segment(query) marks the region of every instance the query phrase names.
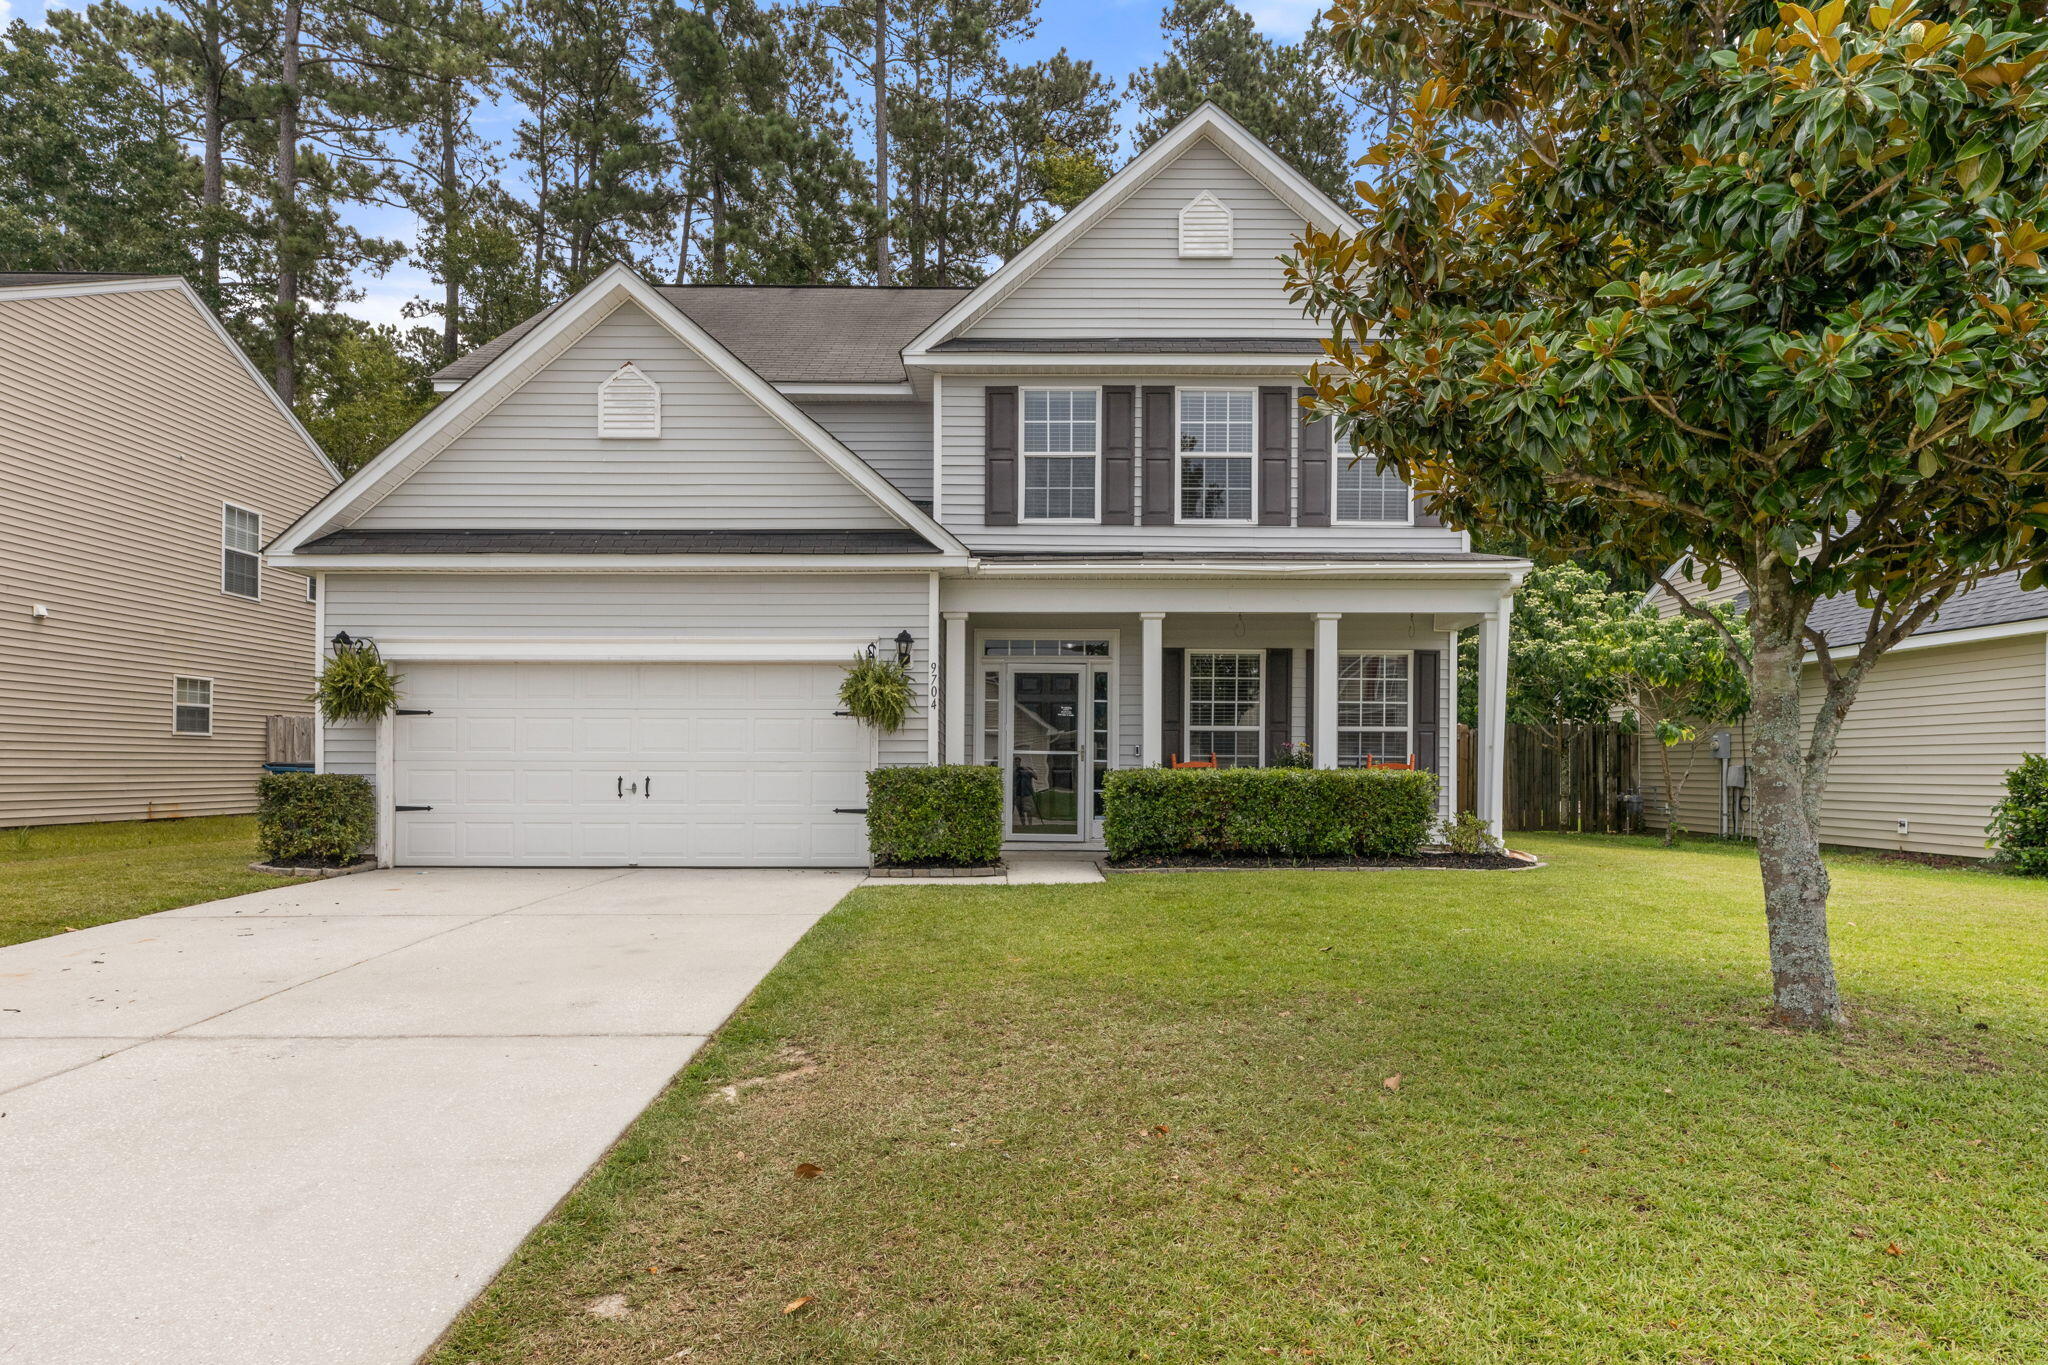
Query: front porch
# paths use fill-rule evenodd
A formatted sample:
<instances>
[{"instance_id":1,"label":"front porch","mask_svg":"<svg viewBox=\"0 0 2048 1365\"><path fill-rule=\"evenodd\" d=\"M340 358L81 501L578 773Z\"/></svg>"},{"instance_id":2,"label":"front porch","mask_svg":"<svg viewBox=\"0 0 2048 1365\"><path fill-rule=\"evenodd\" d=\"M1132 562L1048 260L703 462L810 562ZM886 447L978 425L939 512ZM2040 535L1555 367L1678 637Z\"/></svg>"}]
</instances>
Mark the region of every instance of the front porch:
<instances>
[{"instance_id":1,"label":"front porch","mask_svg":"<svg viewBox=\"0 0 2048 1365\"><path fill-rule=\"evenodd\" d=\"M1458 806L1456 745L1458 631L1479 627L1480 682L1476 808L1498 831L1501 806L1500 716L1504 708L1508 600L1495 584L1476 596L1468 584L1114 582L1096 578L1043 580L1029 584L942 579L937 759L1004 769L1006 842L1015 849L1100 846L1103 778L1110 770L1192 761L1226 767L1305 763L1328 768L1409 762L1440 777L1439 810L1446 819Z\"/></svg>"}]
</instances>

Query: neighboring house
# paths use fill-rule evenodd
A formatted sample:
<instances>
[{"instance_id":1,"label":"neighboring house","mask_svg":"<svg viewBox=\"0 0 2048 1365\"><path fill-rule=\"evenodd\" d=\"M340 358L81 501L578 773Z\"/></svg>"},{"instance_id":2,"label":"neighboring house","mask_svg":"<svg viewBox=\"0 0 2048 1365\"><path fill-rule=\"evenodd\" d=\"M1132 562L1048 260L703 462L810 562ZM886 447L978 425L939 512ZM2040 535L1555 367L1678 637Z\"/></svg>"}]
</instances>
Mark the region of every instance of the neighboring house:
<instances>
[{"instance_id":1,"label":"neighboring house","mask_svg":"<svg viewBox=\"0 0 2048 1365\"><path fill-rule=\"evenodd\" d=\"M335 487L339 476L188 285L176 278L0 272L0 681L0 826L232 813L252 810L269 714L309 714L315 612L305 578L262 566L262 545Z\"/></svg>"},{"instance_id":2,"label":"neighboring house","mask_svg":"<svg viewBox=\"0 0 2048 1365\"><path fill-rule=\"evenodd\" d=\"M1318 330L1286 299L1279 260L1305 222L1347 230L1351 220L1223 113L1200 109L976 289L657 288L620 269L439 375L449 399L273 545L273 561L322 583L323 633L373 638L403 674L401 713L380 726L327 729L323 766L375 776L385 814L379 854L402 864L858 864L865 861L863 773L875 764L987 763L1004 769L1009 836L1019 845L1086 846L1099 840L1103 773L1177 758L1259 765L1301 739L1327 764L1410 759L1444 777L1444 810L1454 809L1455 631L1476 624L1484 640L1486 716L1501 715L1509 600L1527 562L1472 553L1464 536L1419 513L1405 486L1332 448L1326 424L1301 422L1299 377L1319 355ZM902 730L881 736L834 712L841 669L860 650L900 645L925 695ZM1480 811L1499 812L1499 753L1480 762Z\"/></svg>"},{"instance_id":3,"label":"neighboring house","mask_svg":"<svg viewBox=\"0 0 2048 1365\"><path fill-rule=\"evenodd\" d=\"M1987 580L1956 596L1927 624L1883 656L1866 677L1840 736L1822 804L1820 839L1827 844L1963 857L1986 857L1987 822L2003 791L2003 775L2027 753L2048 751L2048 591L2021 591L2016 573ZM1698 834L1753 835L1746 789L1747 725L1728 726L1718 749L1714 730L1673 750L1674 767L1691 769L1690 780L1679 780L1678 824ZM1842 658L1860 645L1868 613L1848 596L1818 603L1810 619ZM1712 593L1697 584L1685 595L1697 603L1745 606L1741 579L1730 573ZM1665 809L1656 765L1644 763L1645 818L1662 829ZM1809 723L1822 695L1819 664L1809 659L1803 681ZM1661 587L1646 599L1667 616L1679 608Z\"/></svg>"}]
</instances>

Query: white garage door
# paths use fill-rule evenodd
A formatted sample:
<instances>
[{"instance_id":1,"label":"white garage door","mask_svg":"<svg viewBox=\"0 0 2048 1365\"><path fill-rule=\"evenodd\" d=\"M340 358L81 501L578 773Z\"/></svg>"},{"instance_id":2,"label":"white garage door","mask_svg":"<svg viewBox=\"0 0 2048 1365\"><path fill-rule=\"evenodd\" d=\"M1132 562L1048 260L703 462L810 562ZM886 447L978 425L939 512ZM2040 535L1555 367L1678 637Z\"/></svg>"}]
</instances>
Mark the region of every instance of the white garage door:
<instances>
[{"instance_id":1,"label":"white garage door","mask_svg":"<svg viewBox=\"0 0 2048 1365\"><path fill-rule=\"evenodd\" d=\"M396 813L396 858L399 865L850 866L866 862L865 822L835 809L864 806L864 774L872 761L870 732L835 713L840 667L813 663L421 663L402 666L404 707L432 712L395 720L396 804L431 808Z\"/></svg>"}]
</instances>

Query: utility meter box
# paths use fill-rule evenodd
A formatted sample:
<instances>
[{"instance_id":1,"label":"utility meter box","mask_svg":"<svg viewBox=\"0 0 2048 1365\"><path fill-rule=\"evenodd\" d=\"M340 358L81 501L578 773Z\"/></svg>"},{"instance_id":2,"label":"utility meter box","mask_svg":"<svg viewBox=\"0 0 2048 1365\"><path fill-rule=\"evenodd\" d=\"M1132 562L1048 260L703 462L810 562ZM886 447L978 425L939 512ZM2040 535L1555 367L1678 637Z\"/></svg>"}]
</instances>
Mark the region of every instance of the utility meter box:
<instances>
[{"instance_id":1,"label":"utility meter box","mask_svg":"<svg viewBox=\"0 0 2048 1365\"><path fill-rule=\"evenodd\" d=\"M1723 729L1714 731L1711 737L1711 756L1718 760L1727 760L1732 754L1732 742L1731 733L1727 730Z\"/></svg>"},{"instance_id":2,"label":"utility meter box","mask_svg":"<svg viewBox=\"0 0 2048 1365\"><path fill-rule=\"evenodd\" d=\"M1730 788L1746 788L1746 764L1741 762L1734 762L1729 765L1725 785Z\"/></svg>"}]
</instances>

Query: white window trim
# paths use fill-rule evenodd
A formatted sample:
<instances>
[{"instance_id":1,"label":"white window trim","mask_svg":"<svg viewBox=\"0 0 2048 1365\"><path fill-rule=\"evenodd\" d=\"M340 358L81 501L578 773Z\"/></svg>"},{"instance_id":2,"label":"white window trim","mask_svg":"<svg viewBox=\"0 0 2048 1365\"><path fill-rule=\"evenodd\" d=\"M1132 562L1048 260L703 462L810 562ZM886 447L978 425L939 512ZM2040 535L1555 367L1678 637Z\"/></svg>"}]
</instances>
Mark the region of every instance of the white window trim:
<instances>
[{"instance_id":1,"label":"white window trim","mask_svg":"<svg viewBox=\"0 0 2048 1365\"><path fill-rule=\"evenodd\" d=\"M1258 525L1259 479L1258 463L1259 423L1258 389L1231 385L1196 385L1187 387L1175 386L1174 423L1172 435L1175 448L1173 502L1176 525L1239 527ZM1251 467L1251 514L1242 519L1189 517L1183 515L1182 488L1183 460L1190 455L1198 456L1247 459ZM1252 400L1252 450L1246 454L1231 452L1190 452L1181 449L1182 413L1185 397L1188 392L1249 394Z\"/></svg>"},{"instance_id":2,"label":"white window trim","mask_svg":"<svg viewBox=\"0 0 2048 1365\"><path fill-rule=\"evenodd\" d=\"M1382 656L1406 656L1408 660L1407 671L1408 695L1404 750L1419 762L1423 756L1415 752L1415 721L1418 696L1418 685L1414 663L1417 651L1413 649L1366 649L1339 650L1339 685L1337 733L1341 752L1341 738L1348 731L1354 733L1387 733L1391 727L1377 726L1368 727L1346 726L1342 722L1341 667L1343 659Z\"/></svg>"},{"instance_id":3,"label":"white window trim","mask_svg":"<svg viewBox=\"0 0 2048 1365\"><path fill-rule=\"evenodd\" d=\"M216 704L215 681L211 676L187 675L173 675L170 732L174 738L200 738L213 736ZM177 714L180 704L178 700L178 687L181 682L204 682L207 686L207 727L204 731L182 730L178 728Z\"/></svg>"},{"instance_id":4,"label":"white window trim","mask_svg":"<svg viewBox=\"0 0 2048 1365\"><path fill-rule=\"evenodd\" d=\"M1344 518L1337 514L1342 502L1339 496L1342 474L1355 458L1354 452L1343 449L1338 438L1332 433L1330 505L1333 525L1368 527L1413 527L1415 514L1415 499L1412 487L1407 489L1408 495L1404 503L1406 516L1398 520L1368 520Z\"/></svg>"},{"instance_id":5,"label":"white window trim","mask_svg":"<svg viewBox=\"0 0 2048 1365\"><path fill-rule=\"evenodd\" d=\"M260 547L263 543L263 514L259 511L223 501L219 525L218 538L221 557L217 567L219 575L218 587L220 595L233 597L243 601L262 601L263 560ZM256 592L252 595L230 591L227 586L226 555L230 550L251 554L256 560ZM259 549L255 551L244 551L229 545L227 539L228 514L232 511L256 517L256 538Z\"/></svg>"},{"instance_id":6,"label":"white window trim","mask_svg":"<svg viewBox=\"0 0 2048 1365\"><path fill-rule=\"evenodd\" d=\"M1016 502L1019 523L1037 525L1100 525L1103 489L1103 397L1101 385L1063 385L1020 386L1017 405L1017 479ZM1027 466L1034 453L1026 452L1024 439L1026 395L1033 392L1045 393L1066 392L1092 392L1095 396L1095 438L1093 451L1087 452L1094 462L1094 494L1092 515L1082 518L1045 518L1028 516L1026 494ZM1038 457L1078 456L1084 452L1038 452Z\"/></svg>"},{"instance_id":7,"label":"white window trim","mask_svg":"<svg viewBox=\"0 0 2048 1365\"><path fill-rule=\"evenodd\" d=\"M1254 732L1256 763L1247 766L1266 767L1268 763L1265 741L1271 680L1265 649L1226 649L1186 647L1183 654L1182 736L1184 744L1193 745L1192 735L1197 728L1208 731L1241 731L1249 729ZM1260 686L1257 718L1252 726L1197 726L1194 722L1192 688L1194 678L1193 659L1198 656L1215 657L1252 657L1258 660ZM1181 755L1182 761L1197 761L1197 755L1191 752Z\"/></svg>"}]
</instances>

